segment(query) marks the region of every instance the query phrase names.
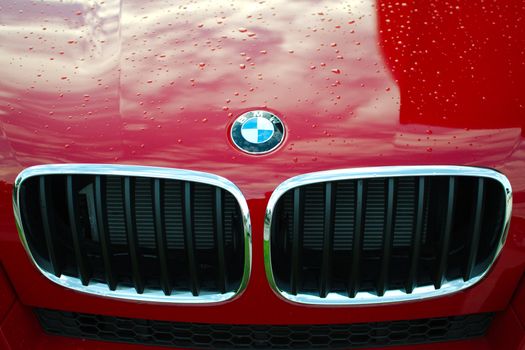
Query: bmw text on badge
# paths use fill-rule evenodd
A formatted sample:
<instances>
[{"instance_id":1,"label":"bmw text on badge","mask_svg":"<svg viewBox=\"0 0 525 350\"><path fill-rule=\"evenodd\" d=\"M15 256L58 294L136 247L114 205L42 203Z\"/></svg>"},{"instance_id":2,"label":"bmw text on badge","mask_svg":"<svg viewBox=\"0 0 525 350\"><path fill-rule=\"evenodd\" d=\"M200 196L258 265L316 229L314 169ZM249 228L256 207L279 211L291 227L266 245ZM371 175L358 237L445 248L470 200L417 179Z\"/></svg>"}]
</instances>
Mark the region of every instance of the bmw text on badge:
<instances>
[{"instance_id":1,"label":"bmw text on badge","mask_svg":"<svg viewBox=\"0 0 525 350\"><path fill-rule=\"evenodd\" d=\"M279 118L274 114L270 112L262 110L255 110L244 113L236 119L232 126L230 136L234 145L242 151L251 154L262 154L270 152L280 146L284 139L285 133L285 129L283 124Z\"/></svg>"}]
</instances>

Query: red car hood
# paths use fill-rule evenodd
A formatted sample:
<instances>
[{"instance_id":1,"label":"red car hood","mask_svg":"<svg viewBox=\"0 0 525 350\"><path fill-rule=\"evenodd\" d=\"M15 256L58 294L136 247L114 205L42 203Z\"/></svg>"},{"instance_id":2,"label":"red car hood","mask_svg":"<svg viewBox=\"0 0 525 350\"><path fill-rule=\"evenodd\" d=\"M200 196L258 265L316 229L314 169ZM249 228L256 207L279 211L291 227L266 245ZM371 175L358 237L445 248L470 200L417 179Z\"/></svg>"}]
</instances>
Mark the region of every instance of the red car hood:
<instances>
[{"instance_id":1,"label":"red car hood","mask_svg":"<svg viewBox=\"0 0 525 350\"><path fill-rule=\"evenodd\" d=\"M251 206L254 243L254 273L259 279L248 289L262 287L264 297L271 293L264 280L261 243L264 207L273 189L287 178L304 173L323 170L369 166L435 164L455 164L493 167L508 175L515 193L513 220L522 219L524 182L523 130L525 117L524 54L525 40L519 19L523 11L519 2L477 4L463 0L458 6L437 0L415 4L386 0L357 2L301 1L226 3L219 1L178 2L110 1L100 2L13 2L0 8L0 92L0 179L9 190L18 172L31 165L54 163L111 163L161 166L211 172L228 178L240 188ZM248 155L237 150L229 141L229 128L236 116L252 109L268 109L283 119L288 134L280 149L263 156ZM515 286L508 284L501 299L488 283L476 300L477 305L502 305ZM2 200L3 233L21 253L14 229L10 202ZM512 241L501 269L514 265L510 254L524 244ZM516 282L522 270L514 269L510 280ZM325 313L320 322L329 321L334 314ZM30 286L15 280L20 290ZM11 266L17 259L6 259Z\"/></svg>"},{"instance_id":2,"label":"red car hood","mask_svg":"<svg viewBox=\"0 0 525 350\"><path fill-rule=\"evenodd\" d=\"M219 2L201 1L196 4L166 6L160 3L106 1L99 4L19 3L2 11L1 119L4 131L2 157L11 159L10 166L2 166L3 178L10 182L23 167L40 163L93 162L127 163L196 169L220 174L234 181L248 197L261 197L289 176L319 170L389 164L469 164L502 168L520 145L524 111L523 82L511 78L525 74L521 55L511 47L524 47L524 36L514 36L512 28L493 27L489 30L477 30L492 20L483 16L487 11L468 4L450 8L437 1L432 4L438 16L413 5L387 1L358 3L288 2L227 6ZM281 116L289 133L282 148L267 156L250 156L237 151L228 140L228 129L234 118L246 110L266 108ZM511 5L493 6L510 20L519 15ZM411 23L426 23L426 28L413 27ZM20 24L21 12L25 20Z\"/></svg>"}]
</instances>

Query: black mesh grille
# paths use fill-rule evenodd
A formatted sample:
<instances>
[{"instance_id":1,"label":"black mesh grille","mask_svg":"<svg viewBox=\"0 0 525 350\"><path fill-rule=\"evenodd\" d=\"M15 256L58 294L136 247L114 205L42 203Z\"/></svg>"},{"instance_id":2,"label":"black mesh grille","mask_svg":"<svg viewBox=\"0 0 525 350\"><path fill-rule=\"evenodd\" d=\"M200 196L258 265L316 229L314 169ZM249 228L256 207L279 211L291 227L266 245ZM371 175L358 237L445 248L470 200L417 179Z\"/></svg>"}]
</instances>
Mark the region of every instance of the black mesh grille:
<instances>
[{"instance_id":1,"label":"black mesh grille","mask_svg":"<svg viewBox=\"0 0 525 350\"><path fill-rule=\"evenodd\" d=\"M466 339L484 335L492 318L492 314L482 314L400 321L330 325L299 325L285 326L178 323L116 317L37 309L36 314L43 328L47 333L55 335L121 342L171 346L182 348L232 348L255 349L307 349L362 348L425 343Z\"/></svg>"},{"instance_id":2,"label":"black mesh grille","mask_svg":"<svg viewBox=\"0 0 525 350\"><path fill-rule=\"evenodd\" d=\"M204 292L224 293L237 290L241 283L244 264L244 229L239 206L234 196L224 189L196 182L140 177L92 175L42 175L28 178L20 186L20 205L22 222L28 246L38 265L45 270L57 276L65 275L79 278L86 286L94 282L104 283L112 290L124 286L133 286L140 295L146 290L162 290L166 296L178 292L190 292L196 296Z\"/></svg>"},{"instance_id":3,"label":"black mesh grille","mask_svg":"<svg viewBox=\"0 0 525 350\"><path fill-rule=\"evenodd\" d=\"M316 183L291 189L278 200L272 217L271 238L271 261L275 282L279 289L293 295L304 294L324 298L331 292L352 299L361 291L381 298L388 290L399 290L409 296L416 287L431 286L438 291L446 281L469 280L482 274L490 267L503 237L506 206L506 192L501 183L491 178L468 176L408 176L404 177L384 177Z\"/></svg>"}]
</instances>

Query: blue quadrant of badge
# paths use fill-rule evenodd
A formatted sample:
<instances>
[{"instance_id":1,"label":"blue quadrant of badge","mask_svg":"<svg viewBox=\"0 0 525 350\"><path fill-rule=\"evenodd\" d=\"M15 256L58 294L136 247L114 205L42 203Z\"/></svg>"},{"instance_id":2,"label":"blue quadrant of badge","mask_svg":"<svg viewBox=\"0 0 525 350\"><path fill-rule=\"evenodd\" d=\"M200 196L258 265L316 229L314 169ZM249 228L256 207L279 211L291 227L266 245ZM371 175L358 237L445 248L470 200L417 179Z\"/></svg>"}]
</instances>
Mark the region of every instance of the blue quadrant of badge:
<instances>
[{"instance_id":1,"label":"blue quadrant of badge","mask_svg":"<svg viewBox=\"0 0 525 350\"><path fill-rule=\"evenodd\" d=\"M266 142L273 136L274 132L274 127L272 123L268 120L264 118L258 117L253 117L244 123L241 128L241 134L245 140L251 143L257 144Z\"/></svg>"}]
</instances>

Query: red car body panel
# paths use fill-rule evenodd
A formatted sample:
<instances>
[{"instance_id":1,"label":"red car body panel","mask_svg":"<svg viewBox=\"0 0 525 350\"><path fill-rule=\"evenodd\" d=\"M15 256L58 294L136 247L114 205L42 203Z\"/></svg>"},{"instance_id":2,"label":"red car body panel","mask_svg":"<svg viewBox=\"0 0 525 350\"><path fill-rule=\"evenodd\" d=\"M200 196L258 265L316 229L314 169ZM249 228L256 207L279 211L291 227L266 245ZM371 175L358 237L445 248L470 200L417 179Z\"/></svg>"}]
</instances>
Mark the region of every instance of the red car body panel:
<instances>
[{"instance_id":1,"label":"red car body panel","mask_svg":"<svg viewBox=\"0 0 525 350\"><path fill-rule=\"evenodd\" d=\"M9 307L24 309L29 306L152 319L191 322L271 324L346 323L433 317L505 310L509 308L525 267L525 145L523 141L525 122L525 3L521 1L450 1L401 2L392 0L335 2L302 1L246 2L113 1L42 2L1 0L0 13L0 259L18 300L0 288L0 315ZM391 165L467 165L493 168L507 175L513 187L513 209L510 229L504 249L488 275L474 287L452 295L422 301L384 305L343 307L303 306L280 299L268 286L263 263L263 224L267 200L277 185L292 176L320 170ZM158 166L205 171L226 177L239 187L248 201L251 216L253 261L250 281L244 293L231 301L216 305L163 305L105 299L64 289L43 277L31 263L19 239L12 209L12 187L18 173L29 166L58 163L104 163ZM277 150L265 156L245 155L229 142L229 128L235 117L250 109L267 109L281 117L287 129L286 142ZM41 336L38 340L39 348L105 348L111 345ZM446 345L460 349L489 347L488 339ZM525 308L519 300L514 304L519 319L525 319ZM13 338L13 328L2 328L3 341Z\"/></svg>"}]
</instances>

